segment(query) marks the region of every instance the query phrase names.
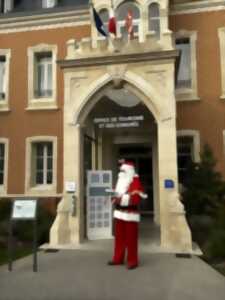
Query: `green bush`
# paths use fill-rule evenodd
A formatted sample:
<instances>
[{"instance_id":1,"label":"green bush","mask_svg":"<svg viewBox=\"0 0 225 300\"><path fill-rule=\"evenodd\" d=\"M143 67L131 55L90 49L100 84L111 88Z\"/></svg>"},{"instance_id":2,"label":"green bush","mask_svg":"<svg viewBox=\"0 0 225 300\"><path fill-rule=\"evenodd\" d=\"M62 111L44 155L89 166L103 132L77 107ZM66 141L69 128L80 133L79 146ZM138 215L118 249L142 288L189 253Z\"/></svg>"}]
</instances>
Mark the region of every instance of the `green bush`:
<instances>
[{"instance_id":1,"label":"green bush","mask_svg":"<svg viewBox=\"0 0 225 300\"><path fill-rule=\"evenodd\" d=\"M47 210L40 206L38 209L37 222L37 235L38 243L39 245L48 242L49 232L52 224L54 220L54 216L51 215ZM19 240L23 242L32 242L33 238L33 222L31 221L17 221L14 227L14 231L17 238Z\"/></svg>"},{"instance_id":2,"label":"green bush","mask_svg":"<svg viewBox=\"0 0 225 300\"><path fill-rule=\"evenodd\" d=\"M201 154L201 163L191 163L187 171L186 180L184 184L184 190L182 194L182 198L184 203L187 214L187 218L192 231L193 239L202 247L205 257L214 260L220 258L220 259L225 257L225 184L220 173L215 170L216 162L213 156L213 154L209 146L205 145Z\"/></svg>"},{"instance_id":3,"label":"green bush","mask_svg":"<svg viewBox=\"0 0 225 300\"><path fill-rule=\"evenodd\" d=\"M39 205L38 208L37 222L37 226L38 244L46 243L48 240L49 231L54 220L54 216L47 211L43 206ZM32 221L24 221L20 220L22 221L17 221L13 222L13 233L17 240L23 243L23 242L28 243L32 242L33 238L33 226ZM8 235L9 229L9 223L11 211L11 207L12 203L10 200L1 200L0 203L0 239L5 240L5 244L7 244Z\"/></svg>"},{"instance_id":4,"label":"green bush","mask_svg":"<svg viewBox=\"0 0 225 300\"><path fill-rule=\"evenodd\" d=\"M221 205L221 202L224 197L225 191L225 184L220 173L214 170L215 168L216 162L213 156L213 154L209 146L205 145L201 154L201 163L191 163L188 168L187 173L186 179L184 185L184 191L182 195L187 215L215 215L218 209Z\"/></svg>"}]
</instances>

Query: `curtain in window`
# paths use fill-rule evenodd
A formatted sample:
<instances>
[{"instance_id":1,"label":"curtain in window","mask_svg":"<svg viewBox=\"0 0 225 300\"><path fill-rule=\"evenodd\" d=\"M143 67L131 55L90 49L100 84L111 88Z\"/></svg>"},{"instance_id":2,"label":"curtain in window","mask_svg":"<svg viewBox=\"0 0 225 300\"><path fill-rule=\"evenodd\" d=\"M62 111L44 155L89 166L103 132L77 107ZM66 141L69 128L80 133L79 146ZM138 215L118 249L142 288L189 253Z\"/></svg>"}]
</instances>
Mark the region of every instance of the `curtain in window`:
<instances>
[{"instance_id":1,"label":"curtain in window","mask_svg":"<svg viewBox=\"0 0 225 300\"><path fill-rule=\"evenodd\" d=\"M159 4L157 3L152 3L149 7L149 31L155 31L157 38L161 37L160 36L160 15Z\"/></svg>"},{"instance_id":2,"label":"curtain in window","mask_svg":"<svg viewBox=\"0 0 225 300\"><path fill-rule=\"evenodd\" d=\"M3 61L0 61L0 100L5 98L5 61L1 60Z\"/></svg>"},{"instance_id":3,"label":"curtain in window","mask_svg":"<svg viewBox=\"0 0 225 300\"><path fill-rule=\"evenodd\" d=\"M42 56L37 58L37 89L36 93L38 97L50 97L52 94L52 57L48 54L44 55L46 56L42 55Z\"/></svg>"},{"instance_id":4,"label":"curtain in window","mask_svg":"<svg viewBox=\"0 0 225 300\"><path fill-rule=\"evenodd\" d=\"M191 53L190 42L189 38L184 38L186 39L177 39L176 42L176 48L180 50L181 50L181 56L179 68L178 73L177 87L190 88L191 86Z\"/></svg>"}]
</instances>

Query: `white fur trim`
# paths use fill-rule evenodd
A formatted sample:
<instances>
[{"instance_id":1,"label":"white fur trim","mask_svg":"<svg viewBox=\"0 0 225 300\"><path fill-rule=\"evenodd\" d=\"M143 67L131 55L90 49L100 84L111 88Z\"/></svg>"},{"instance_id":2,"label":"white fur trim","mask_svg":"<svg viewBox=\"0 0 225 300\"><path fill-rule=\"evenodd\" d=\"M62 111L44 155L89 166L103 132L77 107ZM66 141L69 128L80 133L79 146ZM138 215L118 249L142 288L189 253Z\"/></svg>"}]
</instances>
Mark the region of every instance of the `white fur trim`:
<instances>
[{"instance_id":1,"label":"white fur trim","mask_svg":"<svg viewBox=\"0 0 225 300\"><path fill-rule=\"evenodd\" d=\"M120 204L122 206L128 206L129 205L130 195L128 194L124 194L121 199Z\"/></svg>"},{"instance_id":2,"label":"white fur trim","mask_svg":"<svg viewBox=\"0 0 225 300\"><path fill-rule=\"evenodd\" d=\"M114 212L114 217L121 220L128 221L140 222L140 214L138 213L127 212L116 210Z\"/></svg>"}]
</instances>

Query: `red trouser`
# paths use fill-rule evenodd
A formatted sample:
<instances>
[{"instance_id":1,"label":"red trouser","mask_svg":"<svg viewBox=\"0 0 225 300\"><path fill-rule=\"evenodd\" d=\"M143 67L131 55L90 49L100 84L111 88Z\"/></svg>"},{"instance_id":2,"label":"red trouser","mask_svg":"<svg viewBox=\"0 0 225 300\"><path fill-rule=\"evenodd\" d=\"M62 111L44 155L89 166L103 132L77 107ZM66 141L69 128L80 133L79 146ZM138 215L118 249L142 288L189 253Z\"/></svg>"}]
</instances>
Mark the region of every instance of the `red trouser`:
<instances>
[{"instance_id":1,"label":"red trouser","mask_svg":"<svg viewBox=\"0 0 225 300\"><path fill-rule=\"evenodd\" d=\"M114 253L113 262L117 264L122 264L124 261L125 255L125 251L127 248L127 265L130 266L137 266L138 264L138 222L130 221L124 221L119 219L115 219L115 242Z\"/></svg>"}]
</instances>

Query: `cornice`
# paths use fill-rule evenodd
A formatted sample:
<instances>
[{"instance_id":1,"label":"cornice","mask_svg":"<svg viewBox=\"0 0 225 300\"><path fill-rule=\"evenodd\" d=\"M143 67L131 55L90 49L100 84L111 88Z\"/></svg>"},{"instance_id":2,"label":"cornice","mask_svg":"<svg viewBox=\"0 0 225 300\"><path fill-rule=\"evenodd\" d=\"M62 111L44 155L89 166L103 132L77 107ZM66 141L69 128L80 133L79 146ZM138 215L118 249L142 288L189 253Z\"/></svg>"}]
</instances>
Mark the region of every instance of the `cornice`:
<instances>
[{"instance_id":1,"label":"cornice","mask_svg":"<svg viewBox=\"0 0 225 300\"><path fill-rule=\"evenodd\" d=\"M225 10L225 0L203 0L201 1L189 1L189 2L173 4L170 6L170 10L169 15L188 14L197 13L208 12L212 11Z\"/></svg>"},{"instance_id":2,"label":"cornice","mask_svg":"<svg viewBox=\"0 0 225 300\"><path fill-rule=\"evenodd\" d=\"M66 69L76 67L76 68L83 67L87 67L107 65L117 64L132 63L136 63L141 62L158 60L177 59L179 56L179 51L177 50L168 50L166 51L149 52L143 53L137 53L118 55L118 54L107 56L82 58L69 60L58 60L57 62L62 69Z\"/></svg>"},{"instance_id":3,"label":"cornice","mask_svg":"<svg viewBox=\"0 0 225 300\"><path fill-rule=\"evenodd\" d=\"M74 10L70 11L53 13L36 15L32 16L31 15L27 16L19 16L0 19L0 34L28 31L37 30L48 29L68 27L73 26L86 25L90 25L90 17L88 9L84 9L80 10Z\"/></svg>"}]
</instances>

